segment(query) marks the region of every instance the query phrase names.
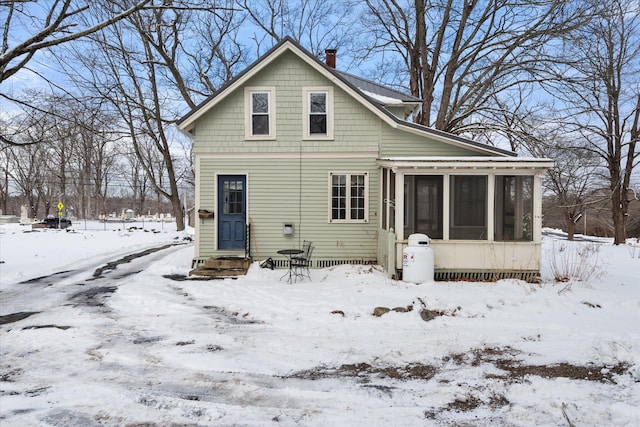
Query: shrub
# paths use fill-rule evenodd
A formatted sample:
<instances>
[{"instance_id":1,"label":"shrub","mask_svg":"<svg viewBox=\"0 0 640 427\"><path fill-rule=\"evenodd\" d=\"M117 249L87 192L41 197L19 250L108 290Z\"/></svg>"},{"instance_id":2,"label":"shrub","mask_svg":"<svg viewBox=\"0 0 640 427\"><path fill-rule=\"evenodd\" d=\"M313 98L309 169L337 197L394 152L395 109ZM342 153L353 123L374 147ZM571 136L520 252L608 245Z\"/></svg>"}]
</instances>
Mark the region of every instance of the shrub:
<instances>
[{"instance_id":1,"label":"shrub","mask_svg":"<svg viewBox=\"0 0 640 427\"><path fill-rule=\"evenodd\" d=\"M604 273L599 255L599 245L595 243L588 244L572 242L560 242L554 241L552 247L552 251L549 257L550 269L555 281L566 284L559 292L569 289L572 283L579 281L586 281L600 276Z\"/></svg>"}]
</instances>

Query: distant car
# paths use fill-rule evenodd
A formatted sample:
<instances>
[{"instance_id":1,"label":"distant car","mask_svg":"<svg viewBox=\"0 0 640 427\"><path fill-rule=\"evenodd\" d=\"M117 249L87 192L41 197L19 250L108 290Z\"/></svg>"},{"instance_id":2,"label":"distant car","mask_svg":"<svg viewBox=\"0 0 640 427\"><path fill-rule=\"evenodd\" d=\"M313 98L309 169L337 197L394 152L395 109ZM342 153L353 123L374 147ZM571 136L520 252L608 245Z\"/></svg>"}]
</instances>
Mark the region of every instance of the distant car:
<instances>
[{"instance_id":1,"label":"distant car","mask_svg":"<svg viewBox=\"0 0 640 427\"><path fill-rule=\"evenodd\" d=\"M58 229L56 228L65 229L71 226L72 224L71 220L69 220L63 217L61 218L50 216L45 219L44 219L43 223L45 226L45 228L51 228Z\"/></svg>"}]
</instances>

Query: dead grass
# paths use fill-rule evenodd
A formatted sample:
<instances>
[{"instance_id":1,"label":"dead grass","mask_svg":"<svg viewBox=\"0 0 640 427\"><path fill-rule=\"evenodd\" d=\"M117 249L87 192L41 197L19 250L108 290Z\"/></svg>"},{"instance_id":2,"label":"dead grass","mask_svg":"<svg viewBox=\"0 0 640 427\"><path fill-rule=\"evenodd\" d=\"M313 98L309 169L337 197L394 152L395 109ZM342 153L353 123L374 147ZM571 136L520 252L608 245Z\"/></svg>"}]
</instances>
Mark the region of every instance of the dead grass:
<instances>
[{"instance_id":1,"label":"dead grass","mask_svg":"<svg viewBox=\"0 0 640 427\"><path fill-rule=\"evenodd\" d=\"M368 363L344 364L337 367L321 367L292 374L289 378L313 380L328 378L350 377L356 379L365 387L372 387L391 395L397 387L390 385L373 385L369 384L377 378L391 379L399 381L430 381L437 376L438 383L449 383L456 379L444 377L454 373L457 368L451 369L451 363L464 367L478 367L484 364L493 365L500 372L484 374L484 378L490 381L497 381L506 385L527 382L531 376L550 379L563 378L574 380L613 383L616 375L621 375L628 371L629 365L622 362L612 366L590 364L582 365L563 363L548 365L533 365L523 364L518 351L510 347L487 347L472 350L465 353L452 354L445 357L440 365L429 365L417 363L397 366L375 366ZM440 412L469 412L481 407L486 407L493 411L511 405L510 401L502 394L497 394L481 386L487 394L480 397L472 393L459 397L440 408L433 408L424 412L425 419L437 419Z\"/></svg>"}]
</instances>

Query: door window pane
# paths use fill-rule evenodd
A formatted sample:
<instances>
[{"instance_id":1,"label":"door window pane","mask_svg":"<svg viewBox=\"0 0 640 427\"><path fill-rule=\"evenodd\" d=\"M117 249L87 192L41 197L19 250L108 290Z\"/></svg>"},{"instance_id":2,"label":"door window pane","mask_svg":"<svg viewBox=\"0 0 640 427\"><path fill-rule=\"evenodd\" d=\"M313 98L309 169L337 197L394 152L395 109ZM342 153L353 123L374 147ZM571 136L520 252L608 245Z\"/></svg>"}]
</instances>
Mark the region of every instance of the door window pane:
<instances>
[{"instance_id":1,"label":"door window pane","mask_svg":"<svg viewBox=\"0 0 640 427\"><path fill-rule=\"evenodd\" d=\"M243 214L243 209L244 196L243 191L243 183L242 179L237 181L225 181L223 184L223 214Z\"/></svg>"}]
</instances>

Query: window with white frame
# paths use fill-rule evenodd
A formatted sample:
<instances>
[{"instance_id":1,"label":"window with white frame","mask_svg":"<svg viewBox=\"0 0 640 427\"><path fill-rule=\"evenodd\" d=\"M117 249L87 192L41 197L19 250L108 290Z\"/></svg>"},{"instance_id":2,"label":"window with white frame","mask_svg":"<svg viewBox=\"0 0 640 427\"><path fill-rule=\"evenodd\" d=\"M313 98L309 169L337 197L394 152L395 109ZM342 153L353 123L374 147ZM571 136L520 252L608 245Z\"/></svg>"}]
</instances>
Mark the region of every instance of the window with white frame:
<instances>
[{"instance_id":1,"label":"window with white frame","mask_svg":"<svg viewBox=\"0 0 640 427\"><path fill-rule=\"evenodd\" d=\"M330 213L329 218L330 222L368 222L368 175L365 173L330 173Z\"/></svg>"},{"instance_id":2,"label":"window with white frame","mask_svg":"<svg viewBox=\"0 0 640 427\"><path fill-rule=\"evenodd\" d=\"M327 92L309 92L309 135L321 135L325 136L327 133Z\"/></svg>"},{"instance_id":3,"label":"window with white frame","mask_svg":"<svg viewBox=\"0 0 640 427\"><path fill-rule=\"evenodd\" d=\"M245 88L245 135L246 139L275 139L275 99L275 88Z\"/></svg>"},{"instance_id":4,"label":"window with white frame","mask_svg":"<svg viewBox=\"0 0 640 427\"><path fill-rule=\"evenodd\" d=\"M333 139L333 114L332 110L333 98L333 93L331 87L321 87L319 88L304 88L304 95L305 99L303 112L304 134L305 139Z\"/></svg>"}]
</instances>

